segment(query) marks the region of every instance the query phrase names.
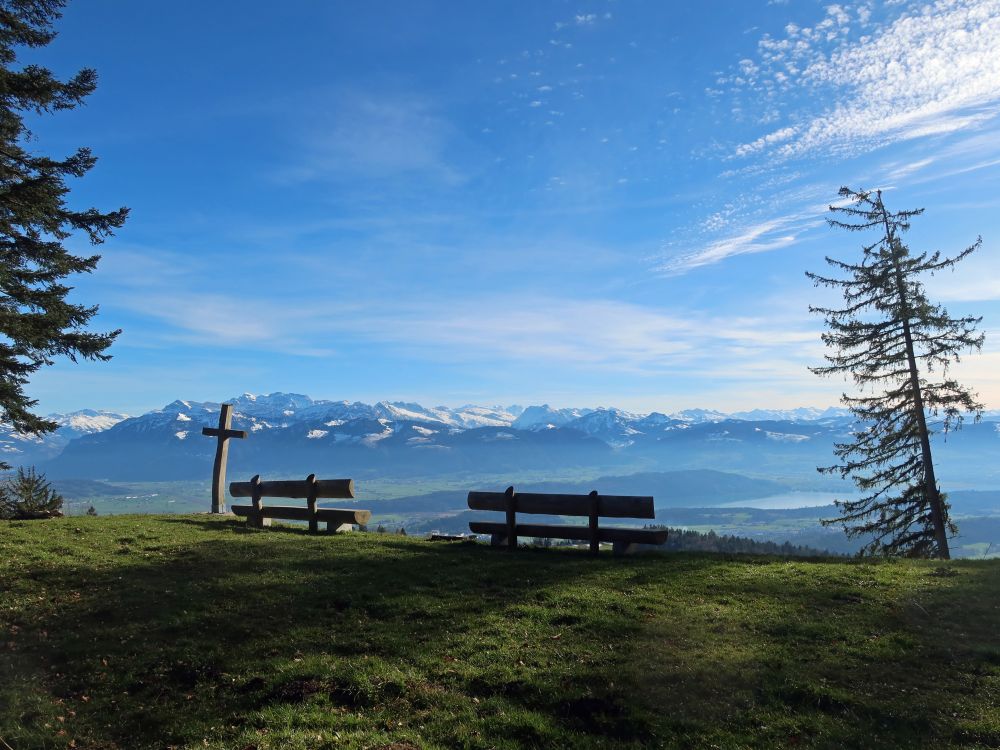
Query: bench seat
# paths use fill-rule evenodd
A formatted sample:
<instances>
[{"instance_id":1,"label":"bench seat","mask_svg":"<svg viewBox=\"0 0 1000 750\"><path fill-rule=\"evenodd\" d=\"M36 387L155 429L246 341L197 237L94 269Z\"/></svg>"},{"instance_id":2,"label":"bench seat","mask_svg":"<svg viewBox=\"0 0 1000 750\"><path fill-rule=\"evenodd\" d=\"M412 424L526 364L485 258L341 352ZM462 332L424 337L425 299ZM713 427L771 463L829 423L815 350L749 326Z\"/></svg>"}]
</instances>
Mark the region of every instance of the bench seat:
<instances>
[{"instance_id":1,"label":"bench seat","mask_svg":"<svg viewBox=\"0 0 1000 750\"><path fill-rule=\"evenodd\" d=\"M612 543L663 545L667 540L669 532L665 529L645 529L602 527L597 530L598 541ZM515 534L519 536L587 541L591 540L591 530L589 526L578 526L555 524L527 524L517 523L515 527ZM472 533L499 535L506 537L508 530L505 522L473 522L469 524Z\"/></svg>"},{"instance_id":2,"label":"bench seat","mask_svg":"<svg viewBox=\"0 0 1000 750\"><path fill-rule=\"evenodd\" d=\"M285 520L293 520L308 521L315 517L317 521L328 522L335 522L339 524L365 524L371 519L371 512L366 510L352 509L327 508L323 507L317 508L315 514L311 514L309 507L268 505L261 507L260 515L265 518L275 518ZM235 505L230 508L235 515L243 517L257 514L252 506Z\"/></svg>"},{"instance_id":3,"label":"bench seat","mask_svg":"<svg viewBox=\"0 0 1000 750\"><path fill-rule=\"evenodd\" d=\"M242 517L258 516L264 518L276 518L286 520L294 520L307 521L311 519L312 515L309 508L296 506L263 506L258 513L252 506L236 505L231 505L231 511L236 515Z\"/></svg>"}]
</instances>

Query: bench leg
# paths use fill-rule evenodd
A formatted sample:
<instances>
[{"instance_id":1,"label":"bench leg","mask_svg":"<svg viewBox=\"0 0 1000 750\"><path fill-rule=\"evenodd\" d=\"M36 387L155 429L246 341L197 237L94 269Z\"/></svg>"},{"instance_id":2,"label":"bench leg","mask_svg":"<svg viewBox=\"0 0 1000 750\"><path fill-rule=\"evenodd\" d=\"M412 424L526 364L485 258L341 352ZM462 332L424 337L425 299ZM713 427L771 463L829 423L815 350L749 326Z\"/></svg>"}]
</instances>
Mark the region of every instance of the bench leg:
<instances>
[{"instance_id":1,"label":"bench leg","mask_svg":"<svg viewBox=\"0 0 1000 750\"><path fill-rule=\"evenodd\" d=\"M326 530L328 534L350 532L354 530L354 525L349 523L338 524L336 521L326 521Z\"/></svg>"},{"instance_id":2,"label":"bench leg","mask_svg":"<svg viewBox=\"0 0 1000 750\"><path fill-rule=\"evenodd\" d=\"M613 542L613 555L619 557L633 554L636 550L638 546L634 543L622 542Z\"/></svg>"},{"instance_id":3,"label":"bench leg","mask_svg":"<svg viewBox=\"0 0 1000 750\"><path fill-rule=\"evenodd\" d=\"M253 528L259 528L270 527L273 519L252 514L247 515L247 526Z\"/></svg>"},{"instance_id":4,"label":"bench leg","mask_svg":"<svg viewBox=\"0 0 1000 750\"><path fill-rule=\"evenodd\" d=\"M318 522L315 518L309 519L309 529L310 533L318 533Z\"/></svg>"},{"instance_id":5,"label":"bench leg","mask_svg":"<svg viewBox=\"0 0 1000 750\"><path fill-rule=\"evenodd\" d=\"M504 547L508 546L508 536L505 534L495 533L491 535L491 546L498 547Z\"/></svg>"}]
</instances>

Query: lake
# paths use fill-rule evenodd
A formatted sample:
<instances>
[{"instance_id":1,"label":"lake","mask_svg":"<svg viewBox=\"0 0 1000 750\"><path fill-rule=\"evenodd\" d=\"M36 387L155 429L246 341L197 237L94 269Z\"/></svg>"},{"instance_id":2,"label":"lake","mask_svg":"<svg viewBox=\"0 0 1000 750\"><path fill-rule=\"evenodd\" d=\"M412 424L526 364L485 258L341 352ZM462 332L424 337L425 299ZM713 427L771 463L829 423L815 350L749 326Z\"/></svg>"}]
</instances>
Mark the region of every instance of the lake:
<instances>
[{"instance_id":1,"label":"lake","mask_svg":"<svg viewBox=\"0 0 1000 750\"><path fill-rule=\"evenodd\" d=\"M725 504L720 507L741 507L761 509L791 509L832 505L836 499L850 499L850 496L843 493L812 491L794 491L752 500L743 500Z\"/></svg>"}]
</instances>

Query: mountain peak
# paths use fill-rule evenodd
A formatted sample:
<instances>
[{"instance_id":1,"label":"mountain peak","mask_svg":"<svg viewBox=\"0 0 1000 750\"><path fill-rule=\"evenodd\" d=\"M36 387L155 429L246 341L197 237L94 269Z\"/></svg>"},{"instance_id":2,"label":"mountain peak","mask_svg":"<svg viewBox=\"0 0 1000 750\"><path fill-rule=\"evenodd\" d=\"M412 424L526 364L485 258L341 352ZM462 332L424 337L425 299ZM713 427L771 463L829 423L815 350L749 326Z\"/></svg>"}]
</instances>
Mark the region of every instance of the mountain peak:
<instances>
[{"instance_id":1,"label":"mountain peak","mask_svg":"<svg viewBox=\"0 0 1000 750\"><path fill-rule=\"evenodd\" d=\"M547 403L540 406L527 406L513 422L511 426L518 429L544 429L548 427L560 427L594 410L573 408L559 409L553 409Z\"/></svg>"},{"instance_id":2,"label":"mountain peak","mask_svg":"<svg viewBox=\"0 0 1000 750\"><path fill-rule=\"evenodd\" d=\"M729 418L729 415L715 410L696 408L682 410L671 415L674 418L681 421L698 423L705 422L716 422L723 421Z\"/></svg>"}]
</instances>

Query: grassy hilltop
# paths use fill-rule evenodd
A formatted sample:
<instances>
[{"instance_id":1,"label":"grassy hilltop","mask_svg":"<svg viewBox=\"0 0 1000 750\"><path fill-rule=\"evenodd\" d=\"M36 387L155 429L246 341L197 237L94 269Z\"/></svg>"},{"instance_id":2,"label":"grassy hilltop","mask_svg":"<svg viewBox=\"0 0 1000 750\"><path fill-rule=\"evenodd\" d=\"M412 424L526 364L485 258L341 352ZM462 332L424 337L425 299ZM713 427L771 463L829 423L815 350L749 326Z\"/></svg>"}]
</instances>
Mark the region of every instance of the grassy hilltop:
<instances>
[{"instance_id":1,"label":"grassy hilltop","mask_svg":"<svg viewBox=\"0 0 1000 750\"><path fill-rule=\"evenodd\" d=\"M227 518L202 516L120 516L0 524L0 738L11 748L317 748L722 747L1000 747L1000 562L886 562L677 555L594 559L573 550L522 550L517 555L469 543L434 543L391 535L359 534L314 538L292 529L249 531Z\"/></svg>"}]
</instances>

